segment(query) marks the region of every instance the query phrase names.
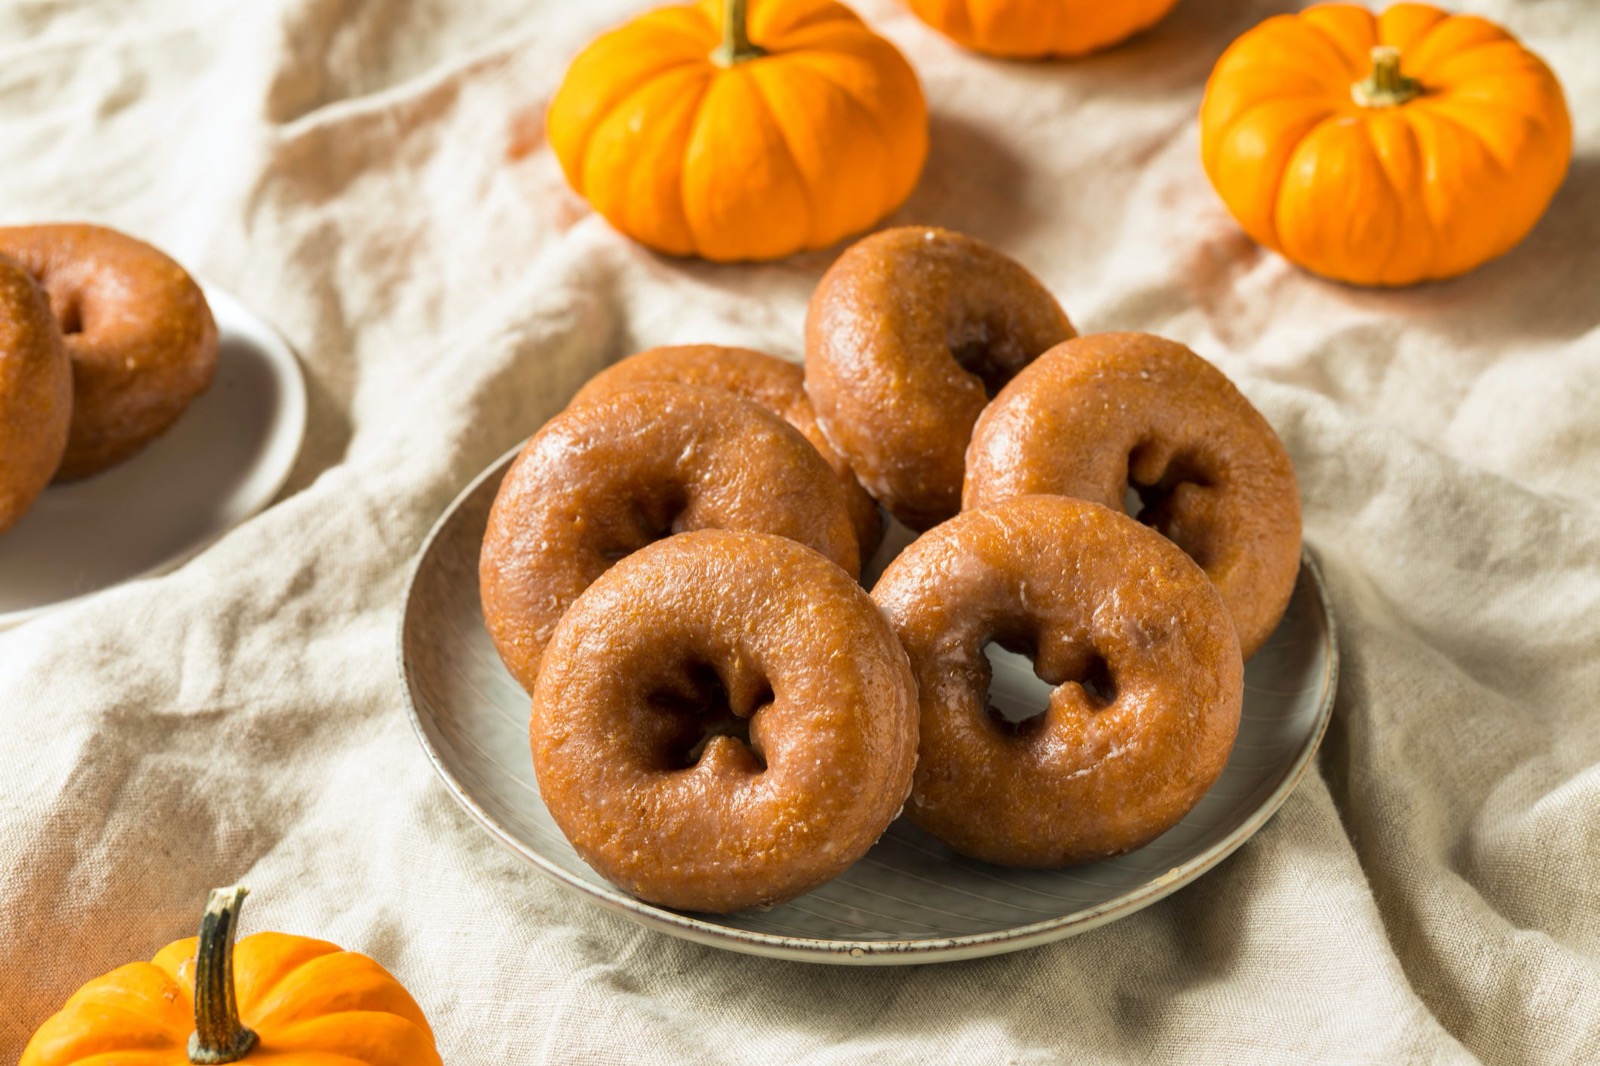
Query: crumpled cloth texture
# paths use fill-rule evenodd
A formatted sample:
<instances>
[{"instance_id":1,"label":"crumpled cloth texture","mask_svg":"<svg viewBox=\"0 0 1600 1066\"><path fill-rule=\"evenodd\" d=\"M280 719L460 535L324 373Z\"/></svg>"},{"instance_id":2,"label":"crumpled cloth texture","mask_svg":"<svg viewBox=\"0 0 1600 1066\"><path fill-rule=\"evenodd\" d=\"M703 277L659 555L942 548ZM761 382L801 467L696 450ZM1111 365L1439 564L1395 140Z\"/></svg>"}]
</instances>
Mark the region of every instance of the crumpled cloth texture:
<instances>
[{"instance_id":1,"label":"crumpled cloth texture","mask_svg":"<svg viewBox=\"0 0 1600 1066\"><path fill-rule=\"evenodd\" d=\"M1034 269L1084 330L1143 329L1184 341L1228 371L1279 430L1299 470L1308 540L1324 566L1342 639L1343 673L1333 722L1313 770L1267 828L1215 871L1165 901L1075 940L959 965L845 970L726 954L640 928L558 888L479 830L435 777L407 721L395 661L397 611L408 566L430 526L464 483L552 415L587 376L630 351L661 343L722 341L799 357L807 296L839 248L764 265L722 266L663 258L623 239L567 189L543 136L542 111L575 51L640 6L633 0L15 0L0 7L0 223L87 218L154 241L273 321L303 357L311 392L310 436L282 499L172 574L127 585L0 635L0 1061L15 1061L32 1030L83 981L194 932L207 888L240 880L254 888L244 925L318 936L375 956L415 992L450 1063L1259 1061L1572 1063L1600 1061L1600 62L1600 18L1591 0L1464 0L1541 52L1565 83L1576 124L1577 159L1546 218L1519 248L1461 280L1402 291L1365 291L1317 280L1246 240L1205 181L1198 158L1197 110L1209 68L1232 38L1291 2L1186 0L1157 29L1110 53L1070 63L1010 63L963 54L890 0L861 0L858 10L905 51L925 82L933 148L918 190L890 221L943 224L990 241Z\"/></svg>"}]
</instances>

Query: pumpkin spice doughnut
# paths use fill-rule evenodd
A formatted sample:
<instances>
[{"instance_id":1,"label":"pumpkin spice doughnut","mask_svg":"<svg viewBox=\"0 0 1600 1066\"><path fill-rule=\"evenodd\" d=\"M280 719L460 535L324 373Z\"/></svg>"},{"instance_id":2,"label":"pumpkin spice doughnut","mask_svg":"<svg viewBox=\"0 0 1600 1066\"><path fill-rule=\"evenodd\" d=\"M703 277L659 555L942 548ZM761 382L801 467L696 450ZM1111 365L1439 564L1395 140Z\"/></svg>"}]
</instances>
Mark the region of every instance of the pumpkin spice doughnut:
<instances>
[{"instance_id":1,"label":"pumpkin spice doughnut","mask_svg":"<svg viewBox=\"0 0 1600 1066\"><path fill-rule=\"evenodd\" d=\"M704 386L731 392L772 411L800 431L834 470L843 488L857 536L860 558L865 561L875 553L883 532L879 509L857 480L847 461L832 447L818 425L810 399L805 393L803 370L794 363L750 349L707 344L656 347L636 353L595 375L576 395L571 403L579 403L628 385L662 381Z\"/></svg>"},{"instance_id":2,"label":"pumpkin spice doughnut","mask_svg":"<svg viewBox=\"0 0 1600 1066\"><path fill-rule=\"evenodd\" d=\"M990 510L966 511L920 537L889 565L872 592L910 656L921 700L919 758L907 814L915 823L963 854L998 864L1047 868L1101 859L1140 847L1178 823L1220 775L1235 740L1242 706L1243 666L1234 630L1220 596L1198 567L1173 544L1126 516L1088 502L1057 495L1012 499ZM982 649L990 641L1033 657L1038 676L1055 686L1043 715L1008 724L986 706L991 669Z\"/></svg>"},{"instance_id":3,"label":"pumpkin spice doughnut","mask_svg":"<svg viewBox=\"0 0 1600 1066\"><path fill-rule=\"evenodd\" d=\"M89 477L127 459L168 430L190 404L213 380L218 348L217 327L200 288L182 267L152 246L114 230L82 223L0 228L0 253L14 257L39 280L48 295L71 359L74 395L69 442L56 479L63 482Z\"/></svg>"},{"instance_id":4,"label":"pumpkin spice doughnut","mask_svg":"<svg viewBox=\"0 0 1600 1066\"><path fill-rule=\"evenodd\" d=\"M617 560L664 536L705 528L748 530L789 537L821 552L855 578L859 572L858 548L841 488L832 470L798 431L766 409L717 389L657 382L629 387L564 410L530 439L502 482L491 510L480 559L480 589L486 624L507 669L531 693L544 647L561 616L582 591Z\"/></svg>"},{"instance_id":5,"label":"pumpkin spice doughnut","mask_svg":"<svg viewBox=\"0 0 1600 1066\"><path fill-rule=\"evenodd\" d=\"M46 295L23 265L0 254L0 534L16 523L51 481L66 447L72 407L72 369Z\"/></svg>"},{"instance_id":6,"label":"pumpkin spice doughnut","mask_svg":"<svg viewBox=\"0 0 1600 1066\"><path fill-rule=\"evenodd\" d=\"M878 232L852 245L828 270L812 296L806 322L805 383L826 436L847 457L863 486L903 523L920 531L954 514L960 507L964 452L973 424L991 396L1040 353L1075 334L1072 325L1051 294L1022 266L974 238L932 227L904 227Z\"/></svg>"},{"instance_id":7,"label":"pumpkin spice doughnut","mask_svg":"<svg viewBox=\"0 0 1600 1066\"><path fill-rule=\"evenodd\" d=\"M1044 355L1003 390L980 419L969 446L964 506L979 509L1020 494L1051 493L1087 499L1121 511L1130 485L1144 502L1139 518L1182 547L1211 577L1233 617L1246 659L1261 647L1282 618L1296 582L1301 550L1301 514L1295 473L1285 448L1269 423L1219 370L1181 344L1142 333L1103 333L1070 340Z\"/></svg>"},{"instance_id":8,"label":"pumpkin spice doughnut","mask_svg":"<svg viewBox=\"0 0 1600 1066\"><path fill-rule=\"evenodd\" d=\"M764 534L705 530L663 540L632 554L594 582L563 617L550 642L533 696L531 739L540 795L578 854L610 881L644 900L668 907L719 913L784 902L831 879L863 855L894 819L909 793L917 744L917 693L906 654L870 598L845 572L794 541Z\"/></svg>"}]
</instances>

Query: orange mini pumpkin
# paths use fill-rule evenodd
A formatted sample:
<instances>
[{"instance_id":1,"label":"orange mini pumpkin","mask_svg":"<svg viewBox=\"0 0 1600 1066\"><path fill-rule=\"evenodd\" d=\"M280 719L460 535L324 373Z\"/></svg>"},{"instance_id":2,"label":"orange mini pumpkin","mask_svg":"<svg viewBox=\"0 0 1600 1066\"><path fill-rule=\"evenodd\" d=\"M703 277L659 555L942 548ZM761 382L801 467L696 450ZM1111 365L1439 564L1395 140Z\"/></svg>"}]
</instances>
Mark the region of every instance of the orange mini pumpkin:
<instances>
[{"instance_id":1,"label":"orange mini pumpkin","mask_svg":"<svg viewBox=\"0 0 1600 1066\"><path fill-rule=\"evenodd\" d=\"M1200 116L1202 157L1207 174L1233 215L1252 238L1316 274L1361 285L1401 285L1459 275L1507 251L1524 237L1543 214L1568 170L1573 130L1561 87L1547 66L1499 27L1477 16L1455 16L1425 4L1402 3L1376 15L1355 5L1331 4L1269 19L1241 37L1223 55L1210 78Z\"/></svg>"},{"instance_id":2,"label":"orange mini pumpkin","mask_svg":"<svg viewBox=\"0 0 1600 1066\"><path fill-rule=\"evenodd\" d=\"M769 259L829 244L869 227L904 201L916 183L927 153L927 109L917 78L903 56L848 9L830 0L757 0L750 5L747 31L745 0L705 0L697 5L657 8L599 37L575 59L547 111L548 139L571 185L620 231L660 251L724 261Z\"/></svg>"},{"instance_id":3,"label":"orange mini pumpkin","mask_svg":"<svg viewBox=\"0 0 1600 1066\"><path fill-rule=\"evenodd\" d=\"M431 1029L411 995L373 959L315 939L262 931L234 945L238 911L246 890L238 887L212 891L198 937L178 941L161 950L152 961L131 963L86 984L34 1034L18 1066L69 1066L87 1064L158 1066L269 1061L277 1066L323 1066L332 1062L381 1066L442 1066Z\"/></svg>"},{"instance_id":4,"label":"orange mini pumpkin","mask_svg":"<svg viewBox=\"0 0 1600 1066\"><path fill-rule=\"evenodd\" d=\"M1054 56L1074 57L1108 48L1155 24L1175 6L1177 0L907 0L917 17L964 47L995 56L1019 58Z\"/></svg>"}]
</instances>

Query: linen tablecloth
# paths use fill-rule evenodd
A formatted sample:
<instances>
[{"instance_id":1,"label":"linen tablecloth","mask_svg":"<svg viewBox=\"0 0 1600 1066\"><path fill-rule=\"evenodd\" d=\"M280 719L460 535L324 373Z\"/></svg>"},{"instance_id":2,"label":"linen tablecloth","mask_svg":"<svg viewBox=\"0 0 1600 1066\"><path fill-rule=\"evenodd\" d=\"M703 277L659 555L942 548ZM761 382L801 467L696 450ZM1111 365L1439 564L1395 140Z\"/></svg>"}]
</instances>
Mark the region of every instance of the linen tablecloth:
<instances>
[{"instance_id":1,"label":"linen tablecloth","mask_svg":"<svg viewBox=\"0 0 1600 1066\"><path fill-rule=\"evenodd\" d=\"M734 342L798 358L807 296L838 248L762 266L718 266L659 257L621 238L566 188L542 134L542 109L579 46L638 7L634 0L14 0L0 7L0 223L88 218L153 240L269 317L302 354L311 389L311 434L282 500L171 575L126 586L0 635L0 1061L83 981L192 932L207 888L241 879L254 888L244 925L319 936L375 956L415 992L450 1064L633 1062L1435 1061L1600 1062L1600 62L1600 9L1590 0L1470 0L1459 5L1499 20L1545 57L1565 83L1578 131L1575 165L1542 224L1513 253L1459 281L1394 292L1355 290L1309 277L1242 237L1201 174L1195 118L1206 74L1230 39L1289 2L1185 0L1160 27L1113 52L1072 63L1016 64L965 55L889 0L862 0L858 10L910 56L931 102L932 153L916 193L891 221L938 223L989 240L1039 273L1083 330L1146 329L1186 342L1229 372L1284 436L1301 478L1308 539L1325 567L1345 656L1335 718L1314 769L1268 827L1216 871L1157 906L1079 938L1020 954L952 965L845 971L731 955L640 929L553 886L473 825L434 776L404 714L393 649L402 580L424 533L463 483L555 412L584 377L634 349L667 342Z\"/></svg>"}]
</instances>

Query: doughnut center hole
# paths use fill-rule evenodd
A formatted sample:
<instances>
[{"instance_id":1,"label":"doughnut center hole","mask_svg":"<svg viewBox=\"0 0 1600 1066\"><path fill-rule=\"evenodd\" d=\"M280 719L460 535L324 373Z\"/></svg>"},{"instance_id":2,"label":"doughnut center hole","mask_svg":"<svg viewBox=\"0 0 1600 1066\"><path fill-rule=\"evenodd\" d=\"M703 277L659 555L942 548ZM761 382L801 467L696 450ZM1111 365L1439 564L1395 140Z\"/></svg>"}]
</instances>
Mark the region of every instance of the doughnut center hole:
<instances>
[{"instance_id":1,"label":"doughnut center hole","mask_svg":"<svg viewBox=\"0 0 1600 1066\"><path fill-rule=\"evenodd\" d=\"M1103 657L1096 653L1090 655L1090 660L1080 677L1073 679L1083 690L1096 710L1104 709L1116 699L1116 685L1108 664Z\"/></svg>"},{"instance_id":2,"label":"doughnut center hole","mask_svg":"<svg viewBox=\"0 0 1600 1066\"><path fill-rule=\"evenodd\" d=\"M61 333L68 336L81 334L84 329L81 304L76 300L71 300L62 306L58 315L58 325Z\"/></svg>"},{"instance_id":3,"label":"doughnut center hole","mask_svg":"<svg viewBox=\"0 0 1600 1066\"><path fill-rule=\"evenodd\" d=\"M663 485L648 493L641 494L631 501L631 506L612 530L612 535L601 551L605 564L609 566L654 542L683 531L680 527L680 520L688 505L687 494L681 486Z\"/></svg>"},{"instance_id":4,"label":"doughnut center hole","mask_svg":"<svg viewBox=\"0 0 1600 1066\"><path fill-rule=\"evenodd\" d=\"M1157 530L1179 545L1203 568L1208 567L1212 554L1209 544L1188 531L1175 528L1175 518L1181 490L1186 486L1202 489L1214 487L1215 480L1208 471L1209 465L1192 453L1161 454L1155 445L1146 444L1134 449L1129 458L1129 474L1124 496L1124 507L1130 517Z\"/></svg>"},{"instance_id":5,"label":"doughnut center hole","mask_svg":"<svg viewBox=\"0 0 1600 1066\"><path fill-rule=\"evenodd\" d=\"M964 319L954 324L947 330L947 344L956 363L980 381L988 398L993 399L1010 380L1025 367L1028 361L1026 352L997 324L981 319Z\"/></svg>"},{"instance_id":6,"label":"doughnut center hole","mask_svg":"<svg viewBox=\"0 0 1600 1066\"><path fill-rule=\"evenodd\" d=\"M681 684L651 692L648 700L654 708L677 719L677 728L667 753L667 769L690 769L697 765L717 737L728 737L749 755L758 773L768 766L763 754L751 740L750 723L757 712L774 700L770 685L763 685L750 699L743 714L734 707L726 686L716 669L710 663L698 661L687 664Z\"/></svg>"},{"instance_id":7,"label":"doughnut center hole","mask_svg":"<svg viewBox=\"0 0 1600 1066\"><path fill-rule=\"evenodd\" d=\"M1097 711L1109 706L1117 696L1115 680L1105 659L1092 649L1075 645L1065 646L1053 655L1041 656L1031 639L1009 636L995 638L984 645L983 652L990 666L991 678L986 699L986 709L992 724L1002 733L1013 736L1028 736L1041 731L1056 687L1074 683L1082 688L1091 709Z\"/></svg>"}]
</instances>

